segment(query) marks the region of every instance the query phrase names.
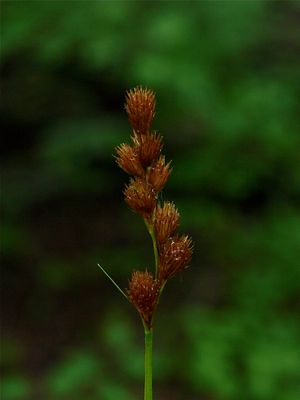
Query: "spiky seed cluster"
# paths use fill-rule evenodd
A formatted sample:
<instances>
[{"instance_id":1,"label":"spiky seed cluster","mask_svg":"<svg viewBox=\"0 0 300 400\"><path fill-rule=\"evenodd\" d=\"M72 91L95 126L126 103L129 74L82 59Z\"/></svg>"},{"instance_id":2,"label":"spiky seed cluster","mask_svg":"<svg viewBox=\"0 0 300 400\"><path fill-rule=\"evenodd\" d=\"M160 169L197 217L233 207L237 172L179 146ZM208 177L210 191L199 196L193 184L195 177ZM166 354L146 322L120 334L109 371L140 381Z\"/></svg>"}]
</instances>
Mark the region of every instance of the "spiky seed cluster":
<instances>
[{"instance_id":1,"label":"spiky seed cluster","mask_svg":"<svg viewBox=\"0 0 300 400\"><path fill-rule=\"evenodd\" d=\"M178 273L185 269L191 260L192 252L192 241L188 236L184 235L180 237L176 236L175 237L171 237L161 246L160 251L159 280L165 281L171 278Z\"/></svg>"},{"instance_id":2,"label":"spiky seed cluster","mask_svg":"<svg viewBox=\"0 0 300 400\"><path fill-rule=\"evenodd\" d=\"M158 158L161 152L163 146L162 142L162 138L159 134L155 133L144 135L138 135L134 134L132 138L136 150L138 154L140 163L146 168L154 161Z\"/></svg>"},{"instance_id":3,"label":"spiky seed cluster","mask_svg":"<svg viewBox=\"0 0 300 400\"><path fill-rule=\"evenodd\" d=\"M139 214L143 216L145 219L150 220L154 209L156 205L156 194L153 187L145 180L139 178L131 179L129 184L125 186L124 193L125 200L128 205L135 211Z\"/></svg>"},{"instance_id":4,"label":"spiky seed cluster","mask_svg":"<svg viewBox=\"0 0 300 400\"><path fill-rule=\"evenodd\" d=\"M116 160L118 165L128 174L135 177L125 188L124 192L125 200L130 207L144 218L148 220L154 209L157 201L157 194L162 190L166 183L171 172L170 164L166 164L165 159L161 154L162 146L162 138L159 134L150 131L153 118L155 114L155 95L150 89L136 88L127 93L125 106L133 131L132 138L132 145L127 144L123 144L116 148Z\"/></svg>"},{"instance_id":5,"label":"spiky seed cluster","mask_svg":"<svg viewBox=\"0 0 300 400\"><path fill-rule=\"evenodd\" d=\"M155 229L156 239L160 247L166 242L169 237L173 236L175 232L179 225L180 216L174 204L174 203L166 201L162 205L157 205L156 209L155 220Z\"/></svg>"},{"instance_id":6,"label":"spiky seed cluster","mask_svg":"<svg viewBox=\"0 0 300 400\"><path fill-rule=\"evenodd\" d=\"M129 286L127 291L129 299L138 311L147 327L151 327L154 311L158 302L159 296L167 280L186 268L191 259L192 251L192 243L189 237L176 235L180 216L174 204L170 202L164 202L161 206L158 201L158 194L165 186L172 170L170 163L166 163L165 157L161 153L163 146L162 137L158 134L151 131L151 126L155 113L155 94L150 90L139 87L127 92L125 106L132 129L132 144L123 144L116 148L116 160L119 166L127 173L132 176L129 183L125 186L124 193L125 201L132 209L143 217L151 234L154 234L158 257L158 263L155 278L150 273L138 271L134 272L129 282Z\"/></svg>"},{"instance_id":7,"label":"spiky seed cluster","mask_svg":"<svg viewBox=\"0 0 300 400\"><path fill-rule=\"evenodd\" d=\"M156 192L160 192L162 190L166 183L172 170L170 167L170 161L167 165L165 162L165 157L161 156L149 169L148 182L152 185Z\"/></svg>"},{"instance_id":8,"label":"spiky seed cluster","mask_svg":"<svg viewBox=\"0 0 300 400\"><path fill-rule=\"evenodd\" d=\"M150 132L151 124L155 115L155 109L156 103L155 96L154 92L148 89L144 89L140 87L138 87L127 92L125 108L128 115L129 121L133 129L136 134L146 135Z\"/></svg>"},{"instance_id":9,"label":"spiky seed cluster","mask_svg":"<svg viewBox=\"0 0 300 400\"><path fill-rule=\"evenodd\" d=\"M136 176L140 176L140 177L144 175L144 170L140 162L138 153L136 148L127 144L122 143L124 144L122 144L116 148L116 152L117 154L116 159L119 166L121 168L130 175Z\"/></svg>"},{"instance_id":10,"label":"spiky seed cluster","mask_svg":"<svg viewBox=\"0 0 300 400\"><path fill-rule=\"evenodd\" d=\"M159 282L149 272L135 271L132 275L128 287L127 292L129 300L133 304L140 314L145 324L149 327L151 326L154 311L157 303L160 287Z\"/></svg>"}]
</instances>

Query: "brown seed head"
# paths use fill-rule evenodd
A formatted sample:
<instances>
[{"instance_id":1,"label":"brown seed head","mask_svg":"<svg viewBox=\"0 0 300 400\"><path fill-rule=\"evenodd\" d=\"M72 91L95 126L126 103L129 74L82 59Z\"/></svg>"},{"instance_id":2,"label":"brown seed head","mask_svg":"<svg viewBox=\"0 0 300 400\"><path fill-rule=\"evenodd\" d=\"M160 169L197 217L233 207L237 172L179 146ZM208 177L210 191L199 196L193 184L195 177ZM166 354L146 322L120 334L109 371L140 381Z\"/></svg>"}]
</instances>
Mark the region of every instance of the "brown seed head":
<instances>
[{"instance_id":1,"label":"brown seed head","mask_svg":"<svg viewBox=\"0 0 300 400\"><path fill-rule=\"evenodd\" d=\"M157 302L160 288L157 280L153 278L152 274L148 272L134 271L130 280L129 285L127 291L128 297L130 301L135 307L140 314L143 320L148 327L152 327L151 326L153 315Z\"/></svg>"},{"instance_id":2,"label":"brown seed head","mask_svg":"<svg viewBox=\"0 0 300 400\"><path fill-rule=\"evenodd\" d=\"M155 216L155 230L156 238L157 242L160 247L172 236L173 236L177 228L178 228L180 215L173 202L164 202L163 206L158 205L156 209Z\"/></svg>"},{"instance_id":3,"label":"brown seed head","mask_svg":"<svg viewBox=\"0 0 300 400\"><path fill-rule=\"evenodd\" d=\"M140 162L137 152L136 148L133 147L127 144L122 144L116 148L116 154L117 152L116 159L117 163L119 166L121 168L127 173L131 175L137 176L141 176L140 177L144 175L144 170Z\"/></svg>"},{"instance_id":4,"label":"brown seed head","mask_svg":"<svg viewBox=\"0 0 300 400\"><path fill-rule=\"evenodd\" d=\"M125 186L124 192L125 200L130 207L136 212L141 215L145 218L149 219L151 217L156 204L156 195L151 185L144 180L139 178L134 178L136 179L131 179L129 184Z\"/></svg>"},{"instance_id":5,"label":"brown seed head","mask_svg":"<svg viewBox=\"0 0 300 400\"><path fill-rule=\"evenodd\" d=\"M162 141L162 137L158 134L152 133L145 135L140 135L134 134L132 138L139 156L140 161L144 168L148 167L151 164L156 161L160 154L163 146Z\"/></svg>"},{"instance_id":6,"label":"brown seed head","mask_svg":"<svg viewBox=\"0 0 300 400\"><path fill-rule=\"evenodd\" d=\"M155 106L156 104L155 95L153 91L146 88L137 87L132 90L128 91L126 97L125 108L128 115L129 121L135 133L138 134L144 135L150 132L151 124L153 119L155 115Z\"/></svg>"},{"instance_id":7,"label":"brown seed head","mask_svg":"<svg viewBox=\"0 0 300 400\"><path fill-rule=\"evenodd\" d=\"M159 278L161 281L165 281L169 279L186 268L189 263L191 259L192 253L192 241L188 236L184 235L180 237L175 236L168 239L166 243L161 247L160 252Z\"/></svg>"},{"instance_id":8,"label":"brown seed head","mask_svg":"<svg viewBox=\"0 0 300 400\"><path fill-rule=\"evenodd\" d=\"M167 164L165 164L165 157L161 156L150 169L149 175L148 178L149 183L153 186L156 191L156 192L160 192L162 190L166 183L172 170L170 166L171 162Z\"/></svg>"}]
</instances>

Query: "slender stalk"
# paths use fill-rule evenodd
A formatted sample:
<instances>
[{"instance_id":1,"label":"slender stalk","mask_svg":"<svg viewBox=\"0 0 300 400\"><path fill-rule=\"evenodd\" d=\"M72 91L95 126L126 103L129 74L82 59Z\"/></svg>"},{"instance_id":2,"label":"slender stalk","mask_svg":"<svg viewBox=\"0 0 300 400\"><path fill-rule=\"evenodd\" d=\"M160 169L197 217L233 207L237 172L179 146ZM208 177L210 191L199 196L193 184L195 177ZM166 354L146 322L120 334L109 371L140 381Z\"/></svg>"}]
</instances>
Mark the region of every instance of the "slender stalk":
<instances>
[{"instance_id":1,"label":"slender stalk","mask_svg":"<svg viewBox=\"0 0 300 400\"><path fill-rule=\"evenodd\" d=\"M128 298L126 294L124 292L118 285L104 269L100 264L97 264L97 265L102 271L106 276L112 283L121 294L128 300Z\"/></svg>"},{"instance_id":2,"label":"slender stalk","mask_svg":"<svg viewBox=\"0 0 300 400\"><path fill-rule=\"evenodd\" d=\"M152 343L153 333L152 328L148 330L145 326L145 373L144 394L144 400L151 400L153 399L152 388Z\"/></svg>"}]
</instances>

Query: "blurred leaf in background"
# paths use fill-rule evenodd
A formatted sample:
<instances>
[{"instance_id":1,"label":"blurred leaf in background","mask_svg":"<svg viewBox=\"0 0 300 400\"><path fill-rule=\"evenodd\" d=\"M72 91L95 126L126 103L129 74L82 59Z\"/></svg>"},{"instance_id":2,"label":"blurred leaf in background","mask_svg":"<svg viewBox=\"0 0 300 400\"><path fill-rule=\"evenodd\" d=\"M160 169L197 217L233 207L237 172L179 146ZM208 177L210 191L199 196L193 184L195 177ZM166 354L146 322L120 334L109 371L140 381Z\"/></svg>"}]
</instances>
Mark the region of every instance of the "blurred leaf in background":
<instances>
[{"instance_id":1,"label":"blurred leaf in background","mask_svg":"<svg viewBox=\"0 0 300 400\"><path fill-rule=\"evenodd\" d=\"M299 1L203 1L199 2L79 1L5 1L1 3L2 146L1 153L3 192L1 199L2 221L2 263L1 282L3 299L1 345L2 399L7 400L46 399L140 399L142 392L143 346L138 318L113 289L97 267L99 261L124 288L131 269L150 268L153 262L150 241L142 224L123 204L122 188L127 178L116 167L112 156L116 145L129 139L130 132L123 106L125 90L140 84L153 88L157 92L158 106L155 127L164 135L167 158L173 160L173 172L163 197L175 201L182 214L182 230L192 233L196 252L186 277L172 281L161 301L155 340L155 395L162 400L298 400L300 396L299 260L300 256L300 111L299 94L300 68Z\"/></svg>"}]
</instances>

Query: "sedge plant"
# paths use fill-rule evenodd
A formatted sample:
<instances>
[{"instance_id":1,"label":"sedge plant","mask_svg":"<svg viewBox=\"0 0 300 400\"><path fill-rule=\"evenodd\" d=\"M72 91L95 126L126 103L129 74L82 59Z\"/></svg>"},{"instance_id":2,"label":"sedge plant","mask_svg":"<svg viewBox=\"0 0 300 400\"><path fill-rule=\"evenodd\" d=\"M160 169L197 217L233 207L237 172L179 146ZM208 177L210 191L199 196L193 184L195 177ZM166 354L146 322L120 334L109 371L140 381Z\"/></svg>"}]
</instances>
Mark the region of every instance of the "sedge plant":
<instances>
[{"instance_id":1,"label":"sedge plant","mask_svg":"<svg viewBox=\"0 0 300 400\"><path fill-rule=\"evenodd\" d=\"M124 194L125 201L131 209L142 217L152 240L155 264L152 272L145 270L137 270L133 271L128 283L128 287L124 292L98 263L98 265L121 293L137 310L143 323L145 339L145 363L144 400L153 400L152 381L152 356L153 322L159 300L167 282L173 277L184 270L190 262L192 254L192 239L186 235L180 235L176 232L179 225L180 215L174 203L169 201L163 201L159 200L159 194L165 186L172 170L169 162L167 163L162 153L163 139L161 135L153 131L151 127L155 115L156 99L153 90L138 87L127 92L126 97L125 107L132 130L131 144L124 143L116 148L116 159L118 166L130 176L129 183L125 185Z\"/></svg>"}]
</instances>

